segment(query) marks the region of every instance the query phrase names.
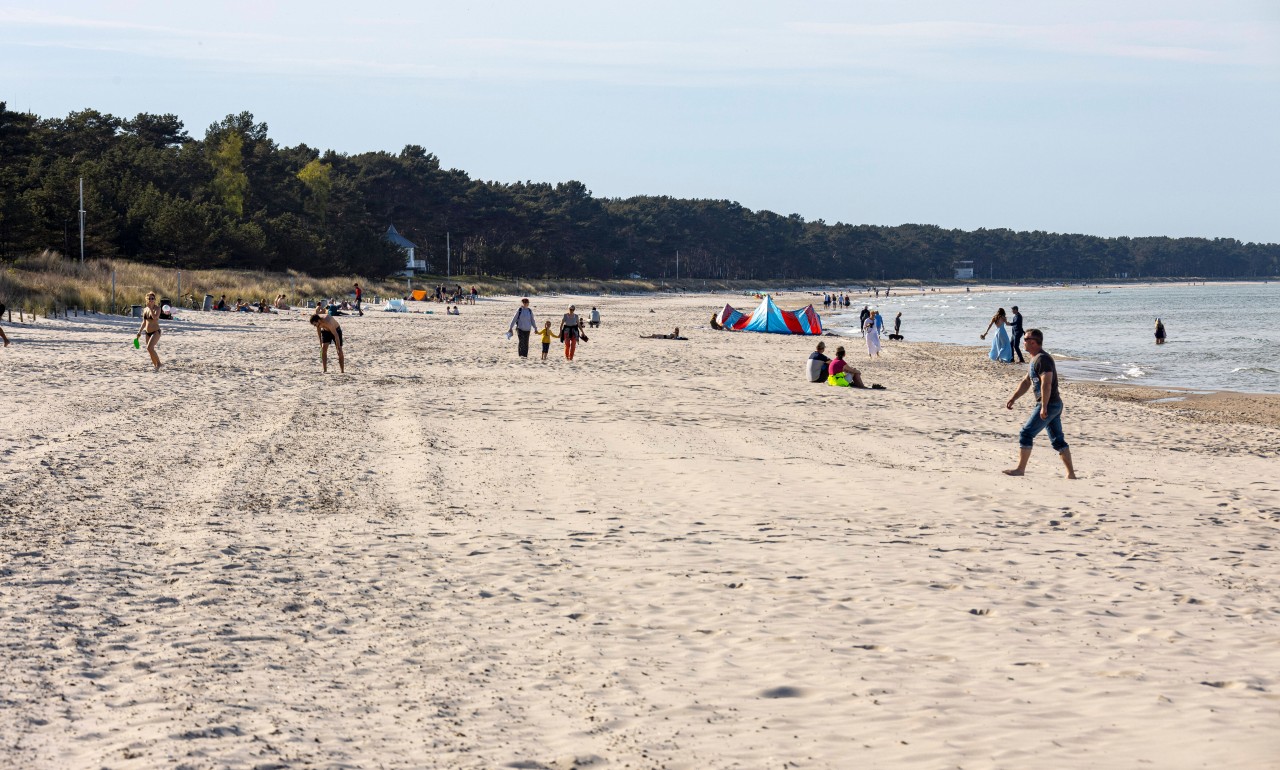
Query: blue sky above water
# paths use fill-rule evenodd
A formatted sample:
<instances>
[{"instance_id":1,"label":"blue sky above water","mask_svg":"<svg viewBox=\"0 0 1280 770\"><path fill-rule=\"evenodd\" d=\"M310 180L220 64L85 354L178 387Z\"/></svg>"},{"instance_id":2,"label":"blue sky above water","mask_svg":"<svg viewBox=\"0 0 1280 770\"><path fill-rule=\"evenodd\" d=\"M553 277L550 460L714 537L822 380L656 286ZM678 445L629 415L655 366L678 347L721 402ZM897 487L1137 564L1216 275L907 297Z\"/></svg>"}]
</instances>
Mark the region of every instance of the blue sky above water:
<instances>
[{"instance_id":1,"label":"blue sky above water","mask_svg":"<svg viewBox=\"0 0 1280 770\"><path fill-rule=\"evenodd\" d=\"M599 197L650 194L726 199L808 219L890 225L907 222L1115 235L1189 235L1280 242L1280 27L1280 5L1273 2L811 2L482 2L236 2L193 4L146 1L50 2L0 0L0 97L12 108L51 117L90 107L124 116L145 112L178 114L195 136L230 112L252 111L278 142L354 152L423 145L446 165L494 181L581 181Z\"/></svg>"}]
</instances>

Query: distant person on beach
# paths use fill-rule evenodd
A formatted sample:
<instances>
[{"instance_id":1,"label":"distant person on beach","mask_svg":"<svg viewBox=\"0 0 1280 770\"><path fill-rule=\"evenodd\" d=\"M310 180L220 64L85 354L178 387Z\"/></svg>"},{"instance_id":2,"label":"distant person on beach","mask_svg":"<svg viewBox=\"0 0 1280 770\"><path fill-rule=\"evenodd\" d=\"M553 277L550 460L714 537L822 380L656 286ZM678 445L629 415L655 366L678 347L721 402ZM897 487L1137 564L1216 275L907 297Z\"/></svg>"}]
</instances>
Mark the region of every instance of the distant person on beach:
<instances>
[{"instance_id":1,"label":"distant person on beach","mask_svg":"<svg viewBox=\"0 0 1280 770\"><path fill-rule=\"evenodd\" d=\"M1017 355L1019 363L1025 363L1020 345L1024 335L1023 318L1019 310L1018 306L1012 306L1012 317L1009 324L1012 336L1011 344L1013 353Z\"/></svg>"},{"instance_id":2,"label":"distant person on beach","mask_svg":"<svg viewBox=\"0 0 1280 770\"><path fill-rule=\"evenodd\" d=\"M519 338L518 345L518 356L527 358L530 332L537 327L533 313L529 305L528 297L521 299L521 306L517 310L508 328L508 339L512 330L514 328Z\"/></svg>"},{"instance_id":3,"label":"distant person on beach","mask_svg":"<svg viewBox=\"0 0 1280 770\"><path fill-rule=\"evenodd\" d=\"M999 308L992 318L986 330L980 335L980 339L985 339L992 326L996 326L996 332L989 355L991 360L1006 363L1012 363L1012 351L1008 334L1006 329L1007 317L1004 308Z\"/></svg>"},{"instance_id":4,"label":"distant person on beach","mask_svg":"<svg viewBox=\"0 0 1280 770\"><path fill-rule=\"evenodd\" d=\"M327 359L329 344L335 345L341 372L345 372L345 365L343 347L343 333L340 325L333 317L316 313L310 317L309 322L317 330L321 346L322 371L327 373Z\"/></svg>"},{"instance_id":5,"label":"distant person on beach","mask_svg":"<svg viewBox=\"0 0 1280 770\"><path fill-rule=\"evenodd\" d=\"M0 326L0 338L3 342L3 346L6 347L10 345L10 340ZM0 303L0 316L3 316L7 308L4 303Z\"/></svg>"},{"instance_id":6,"label":"distant person on beach","mask_svg":"<svg viewBox=\"0 0 1280 770\"><path fill-rule=\"evenodd\" d=\"M546 361L548 357L551 341L555 334L551 329L551 323L548 319L540 333L539 331L542 346L541 351L541 360Z\"/></svg>"},{"instance_id":7,"label":"distant person on beach","mask_svg":"<svg viewBox=\"0 0 1280 770\"><path fill-rule=\"evenodd\" d=\"M673 332L670 334L659 334L641 335L641 338L650 339L683 340L687 340L687 338L681 336L679 327L675 327Z\"/></svg>"},{"instance_id":8,"label":"distant person on beach","mask_svg":"<svg viewBox=\"0 0 1280 770\"><path fill-rule=\"evenodd\" d=\"M859 328L865 332L865 324L871 314L868 306L864 305L864 307L860 313L859 320Z\"/></svg>"},{"instance_id":9,"label":"distant person on beach","mask_svg":"<svg viewBox=\"0 0 1280 770\"><path fill-rule=\"evenodd\" d=\"M138 332L135 336L135 344L145 332L146 338L146 348L155 369L157 373L162 365L156 349L161 333L159 322L161 311L156 302L156 294L149 291L146 297L146 303L142 311L142 321Z\"/></svg>"},{"instance_id":10,"label":"distant person on beach","mask_svg":"<svg viewBox=\"0 0 1280 770\"><path fill-rule=\"evenodd\" d=\"M590 314L589 327L595 328L600 326L601 318L600 314L597 308L593 306Z\"/></svg>"},{"instance_id":11,"label":"distant person on beach","mask_svg":"<svg viewBox=\"0 0 1280 770\"><path fill-rule=\"evenodd\" d=\"M806 373L810 382L822 382L826 380L831 359L825 355L825 342L819 341L816 346L816 350L810 354L806 364Z\"/></svg>"},{"instance_id":12,"label":"distant person on beach","mask_svg":"<svg viewBox=\"0 0 1280 770\"><path fill-rule=\"evenodd\" d=\"M1161 345L1165 344L1166 338L1166 331L1161 319L1157 318L1155 321L1155 340L1157 345Z\"/></svg>"},{"instance_id":13,"label":"distant person on beach","mask_svg":"<svg viewBox=\"0 0 1280 770\"><path fill-rule=\"evenodd\" d=\"M564 342L565 358L572 361L575 355L578 341L581 335L581 318L576 314L574 305L570 305L567 313L563 315L559 333L560 339Z\"/></svg>"},{"instance_id":14,"label":"distant person on beach","mask_svg":"<svg viewBox=\"0 0 1280 770\"><path fill-rule=\"evenodd\" d=\"M876 322L878 315L877 311L872 311L870 315L864 320L862 329L866 342L868 350L869 358L878 357L880 352L880 337Z\"/></svg>"},{"instance_id":15,"label":"distant person on beach","mask_svg":"<svg viewBox=\"0 0 1280 770\"><path fill-rule=\"evenodd\" d=\"M1034 437L1043 430L1047 430L1053 449L1058 452L1066 468L1068 479L1076 479L1070 452L1061 425L1061 417L1063 406L1059 390L1059 381L1054 360L1042 347L1043 335L1039 329L1026 330L1025 341L1027 352L1032 356L1028 375L1021 380L1017 388L1005 405L1007 409L1012 410L1016 401L1029 389L1033 389L1037 402L1037 406L1021 429L1019 436L1019 460L1016 468L1003 471L1006 475L1019 476L1024 474L1033 446Z\"/></svg>"},{"instance_id":16,"label":"distant person on beach","mask_svg":"<svg viewBox=\"0 0 1280 770\"><path fill-rule=\"evenodd\" d=\"M900 332L901 326L901 321L902 313L898 312L895 317L894 322L894 332L888 336L890 340L899 341L904 340Z\"/></svg>"},{"instance_id":17,"label":"distant person on beach","mask_svg":"<svg viewBox=\"0 0 1280 770\"><path fill-rule=\"evenodd\" d=\"M360 316L363 316L361 304L363 293L362 288L358 282L354 284L354 289L355 301L354 308Z\"/></svg>"}]
</instances>

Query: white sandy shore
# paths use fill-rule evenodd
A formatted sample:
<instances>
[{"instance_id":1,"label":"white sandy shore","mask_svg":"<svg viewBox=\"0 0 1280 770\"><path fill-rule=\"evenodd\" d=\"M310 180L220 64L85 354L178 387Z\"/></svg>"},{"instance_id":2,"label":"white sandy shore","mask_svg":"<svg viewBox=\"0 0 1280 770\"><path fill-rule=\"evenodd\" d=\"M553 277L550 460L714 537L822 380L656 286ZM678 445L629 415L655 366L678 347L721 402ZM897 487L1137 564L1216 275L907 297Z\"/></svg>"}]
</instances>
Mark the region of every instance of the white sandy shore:
<instances>
[{"instance_id":1,"label":"white sandy shore","mask_svg":"<svg viewBox=\"0 0 1280 770\"><path fill-rule=\"evenodd\" d=\"M989 363L978 349L888 344L880 361L849 356L888 391L847 391L800 380L812 338L710 332L706 320L725 297L576 298L580 310L599 305L606 320L573 362L520 360L503 334L515 303L488 300L458 316L370 314L345 319L349 374L320 376L315 335L302 315L192 314L165 327L160 375L130 345L133 322L76 319L5 326L15 344L0 352L5 407L0 454L0 766L18 768L782 768L1253 768L1280 767L1280 430L1226 419L1204 421L1067 384L1065 425L1082 479L1068 482L1042 436L1025 479L1003 477L1025 409L1001 408L1023 370ZM556 320L572 298L537 298L535 313ZM638 339L680 325L689 343Z\"/></svg>"}]
</instances>

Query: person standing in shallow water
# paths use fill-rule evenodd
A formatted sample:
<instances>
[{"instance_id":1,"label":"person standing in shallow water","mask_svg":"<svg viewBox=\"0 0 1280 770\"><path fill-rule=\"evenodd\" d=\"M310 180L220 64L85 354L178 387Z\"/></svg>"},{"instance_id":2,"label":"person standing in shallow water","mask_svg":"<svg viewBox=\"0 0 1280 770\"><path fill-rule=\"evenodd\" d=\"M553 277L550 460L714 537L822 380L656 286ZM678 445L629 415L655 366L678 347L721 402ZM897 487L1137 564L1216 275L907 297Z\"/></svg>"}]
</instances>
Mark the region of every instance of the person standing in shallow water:
<instances>
[{"instance_id":1,"label":"person standing in shallow water","mask_svg":"<svg viewBox=\"0 0 1280 770\"><path fill-rule=\"evenodd\" d=\"M1161 345L1165 344L1166 336L1166 331L1161 319L1157 318L1155 321L1155 341L1157 345Z\"/></svg>"},{"instance_id":2,"label":"person standing in shallow water","mask_svg":"<svg viewBox=\"0 0 1280 770\"><path fill-rule=\"evenodd\" d=\"M1012 306L1012 316L1009 322L1011 337L1012 351L1017 357L1019 363L1025 363L1021 348L1021 341L1024 336L1023 317L1019 310L1018 306Z\"/></svg>"},{"instance_id":3,"label":"person standing in shallow water","mask_svg":"<svg viewBox=\"0 0 1280 770\"><path fill-rule=\"evenodd\" d=\"M1026 331L1025 342L1028 353L1032 355L1028 374L1020 383L1005 405L1007 409L1012 410L1016 401L1029 389L1034 389L1037 405L1019 433L1019 457L1017 467L1002 471L1009 476L1023 476L1032 451L1034 437L1043 430L1047 430L1052 446L1059 454L1067 471L1066 478L1075 479L1072 457L1061 426L1061 417L1063 406L1059 390L1059 383L1054 360L1042 347L1043 335L1039 329L1031 329Z\"/></svg>"},{"instance_id":4,"label":"person standing in shallow water","mask_svg":"<svg viewBox=\"0 0 1280 770\"><path fill-rule=\"evenodd\" d=\"M999 308L991 320L986 330L980 336L984 341L992 326L996 326L996 332L989 355L991 360L1006 363L1012 363L1013 355L1007 330L1007 318L1004 308Z\"/></svg>"}]
</instances>

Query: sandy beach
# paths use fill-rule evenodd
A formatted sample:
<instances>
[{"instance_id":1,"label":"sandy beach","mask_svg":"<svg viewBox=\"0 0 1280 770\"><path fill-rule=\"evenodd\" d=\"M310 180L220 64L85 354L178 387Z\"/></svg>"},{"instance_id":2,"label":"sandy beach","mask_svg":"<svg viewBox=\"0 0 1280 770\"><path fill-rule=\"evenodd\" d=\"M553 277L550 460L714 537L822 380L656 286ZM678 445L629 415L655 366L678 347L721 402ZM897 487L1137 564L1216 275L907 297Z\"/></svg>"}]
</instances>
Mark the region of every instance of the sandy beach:
<instances>
[{"instance_id":1,"label":"sandy beach","mask_svg":"<svg viewBox=\"0 0 1280 770\"><path fill-rule=\"evenodd\" d=\"M873 362L860 338L845 339L850 361L886 391L854 391L807 383L801 371L815 339L712 331L707 320L724 302L751 308L750 297L692 296L534 297L536 319L557 321L571 302L605 317L570 364L553 342L550 360L520 359L506 333L516 299L485 299L456 316L435 312L344 317L348 374L321 375L315 334L301 310L274 315L187 312L163 328L160 374L130 345L137 321L94 317L3 325L14 344L0 351L5 410L0 436L0 766L19 768L894 768L1280 768L1280 412L1277 397L1167 394L1066 382L1064 425L1081 479L1069 482L1042 434L1025 478L1006 478L1030 403L1002 408L1025 369L989 362L980 348L890 342ZM689 342L640 339L679 326ZM784 293L778 303L791 309L811 299Z\"/></svg>"}]
</instances>

